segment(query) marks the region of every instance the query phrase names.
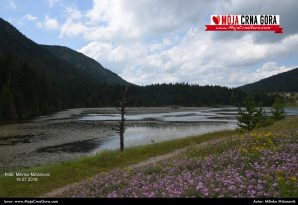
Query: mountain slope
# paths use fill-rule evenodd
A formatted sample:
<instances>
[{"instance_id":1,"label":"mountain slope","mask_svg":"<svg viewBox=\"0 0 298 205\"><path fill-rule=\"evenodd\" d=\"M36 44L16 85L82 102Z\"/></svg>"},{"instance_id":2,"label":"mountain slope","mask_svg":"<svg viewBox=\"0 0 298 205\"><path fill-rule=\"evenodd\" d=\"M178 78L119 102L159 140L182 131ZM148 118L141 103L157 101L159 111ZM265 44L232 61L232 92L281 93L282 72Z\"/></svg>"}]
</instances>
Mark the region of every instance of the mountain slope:
<instances>
[{"instance_id":1,"label":"mountain slope","mask_svg":"<svg viewBox=\"0 0 298 205\"><path fill-rule=\"evenodd\" d=\"M8 119L25 118L66 108L84 106L99 106L104 104L108 104L109 100L108 86L112 86L127 85L128 83L117 75L104 68L98 63L92 59L82 54L65 47L39 45L29 39L7 22L0 18L0 119ZM108 100L103 99L104 94Z\"/></svg>"},{"instance_id":2,"label":"mountain slope","mask_svg":"<svg viewBox=\"0 0 298 205\"><path fill-rule=\"evenodd\" d=\"M76 68L79 70L84 72L94 79L107 84L128 84L127 82L122 79L116 74L107 69L106 70L103 66L93 59L86 56L69 48L61 46L54 46L44 45L45 48L58 58L63 61L71 64Z\"/></svg>"},{"instance_id":3,"label":"mountain slope","mask_svg":"<svg viewBox=\"0 0 298 205\"><path fill-rule=\"evenodd\" d=\"M298 68L293 69L293 70L279 74L263 79L257 82L239 87L240 90L247 91L254 91L259 90L269 92L298 92Z\"/></svg>"}]
</instances>

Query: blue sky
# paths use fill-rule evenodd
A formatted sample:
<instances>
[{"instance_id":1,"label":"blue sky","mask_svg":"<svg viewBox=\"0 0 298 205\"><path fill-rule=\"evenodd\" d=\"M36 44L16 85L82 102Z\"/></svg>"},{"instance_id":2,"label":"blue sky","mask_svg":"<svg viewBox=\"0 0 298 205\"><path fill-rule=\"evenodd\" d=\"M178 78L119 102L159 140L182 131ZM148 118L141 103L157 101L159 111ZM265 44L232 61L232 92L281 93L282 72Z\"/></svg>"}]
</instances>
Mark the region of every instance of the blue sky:
<instances>
[{"instance_id":1,"label":"blue sky","mask_svg":"<svg viewBox=\"0 0 298 205\"><path fill-rule=\"evenodd\" d=\"M87 43L86 39L80 38L59 38L59 30L57 29L52 30L42 29L38 28L36 20L29 20L23 17L30 15L33 17L37 17L39 21L43 21L46 16L57 19L58 22L61 22L67 18L67 16L64 12L67 7L76 7L83 11L86 10L92 6L92 0L76 1L77 0L69 1L59 1L51 0L53 1L41 0L1 0L0 5L1 5L0 9L1 17L9 21L18 29L29 38L40 44L61 45L69 47L73 49L78 49Z\"/></svg>"},{"instance_id":2,"label":"blue sky","mask_svg":"<svg viewBox=\"0 0 298 205\"><path fill-rule=\"evenodd\" d=\"M295 0L265 0L261 1L253 0L215 0L211 2L206 0L85 0L0 0L0 16L12 24L29 38L40 44L61 45L69 47L97 60L105 67L111 70L130 82L142 85L154 83L185 82L204 85L209 84L233 87L253 82L272 75L290 70L298 66L298 28L296 22L298 18L298 5ZM281 19L281 25L284 29L284 34L276 34L272 32L205 32L205 24L209 24L211 14L279 14Z\"/></svg>"}]
</instances>

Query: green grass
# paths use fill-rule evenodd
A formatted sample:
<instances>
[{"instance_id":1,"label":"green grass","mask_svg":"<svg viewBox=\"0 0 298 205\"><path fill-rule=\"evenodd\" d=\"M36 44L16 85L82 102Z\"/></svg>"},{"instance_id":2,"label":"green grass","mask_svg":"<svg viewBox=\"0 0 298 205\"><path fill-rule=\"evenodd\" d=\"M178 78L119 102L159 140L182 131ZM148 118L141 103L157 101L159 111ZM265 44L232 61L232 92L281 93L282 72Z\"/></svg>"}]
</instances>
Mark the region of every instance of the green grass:
<instances>
[{"instance_id":1,"label":"green grass","mask_svg":"<svg viewBox=\"0 0 298 205\"><path fill-rule=\"evenodd\" d=\"M277 131L293 129L297 128L298 124L298 117L294 116L290 116L292 117L286 117L285 119L275 122L274 124L267 127L263 127L258 129L258 130L269 131Z\"/></svg>"},{"instance_id":2,"label":"green grass","mask_svg":"<svg viewBox=\"0 0 298 205\"><path fill-rule=\"evenodd\" d=\"M117 167L119 168L141 162L152 157L165 154L173 151L182 148L214 139L223 138L238 133L235 131L221 131L198 136L185 138L147 145L130 148L125 149L123 152L117 151L108 151L102 152L93 157L84 157L76 160L63 162L46 166L36 167L18 171L27 173L29 172L50 173L51 177L39 177L39 182L17 182L15 177L5 177L3 172L0 178L0 197L32 197L41 195L68 184L77 182L93 176L100 172L105 172Z\"/></svg>"},{"instance_id":3,"label":"green grass","mask_svg":"<svg viewBox=\"0 0 298 205\"><path fill-rule=\"evenodd\" d=\"M232 140L226 140L220 143L217 143L213 145L203 149L195 147L192 147L188 148L185 154L185 157L191 157L189 158L198 157L204 157L213 154L218 154L222 153L228 149L232 147L239 147L241 142L239 140L235 140L235 139L239 139L240 134L243 134L250 133L250 131L246 131L240 130L234 138L228 138ZM279 121L273 121L272 124L265 127L261 127L254 130L251 132L258 132L265 133L270 131L271 132L280 132L286 130L290 130L297 129L298 127L298 117L288 117L284 119Z\"/></svg>"},{"instance_id":4,"label":"green grass","mask_svg":"<svg viewBox=\"0 0 298 205\"><path fill-rule=\"evenodd\" d=\"M63 162L46 166L37 167L29 168L31 169L20 170L20 172L31 172L50 173L51 177L39 177L39 182L16 182L15 177L5 177L4 172L0 178L0 197L30 197L39 196L58 188L68 184L77 182L93 176L100 172L110 171L114 168L122 168L143 161L152 157L161 155L183 148L211 140L235 136L235 137L240 136L239 131L222 131L191 137L158 143L125 149L124 152L116 151L108 151L102 152L93 157L86 157L71 161ZM276 122L272 125L262 128L258 128L259 131L266 131L277 132L297 128L298 122L298 117L287 117L286 119ZM226 143L222 143L202 149L188 149L186 156L202 156L214 153L222 152L226 147Z\"/></svg>"}]
</instances>

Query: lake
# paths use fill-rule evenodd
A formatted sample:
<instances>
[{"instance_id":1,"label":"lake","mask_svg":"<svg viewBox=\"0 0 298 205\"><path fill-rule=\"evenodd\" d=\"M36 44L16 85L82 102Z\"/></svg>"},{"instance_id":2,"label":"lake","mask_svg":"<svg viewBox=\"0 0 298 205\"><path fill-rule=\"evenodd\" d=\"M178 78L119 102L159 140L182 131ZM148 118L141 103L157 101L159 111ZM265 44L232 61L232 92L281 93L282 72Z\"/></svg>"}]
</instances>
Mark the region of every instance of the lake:
<instances>
[{"instance_id":1,"label":"lake","mask_svg":"<svg viewBox=\"0 0 298 205\"><path fill-rule=\"evenodd\" d=\"M124 136L124 143L125 147L155 143L167 140L182 138L189 136L198 135L216 131L229 130L237 128L237 113L238 109L234 107L228 108L199 108L195 110L184 112L157 113L151 114L146 114L126 115L126 121L138 121L163 122L163 125L155 125L149 124L145 126L127 126ZM85 144L76 144L80 150L89 151L92 153L96 153L103 150L112 149L119 149L119 135L115 134L101 139L96 139L89 141ZM118 121L120 118L120 114L88 114L78 119L81 121ZM286 109L287 115L298 115L298 109ZM270 113L270 108L265 108L266 113Z\"/></svg>"},{"instance_id":2,"label":"lake","mask_svg":"<svg viewBox=\"0 0 298 205\"><path fill-rule=\"evenodd\" d=\"M112 128L116 126L120 116L114 108L77 108L59 112L49 116L44 116L35 120L24 123L18 123L8 124L0 126L0 170L10 170L74 159L84 156L93 155L104 150L119 149L120 145L119 135ZM216 131L229 130L237 128L237 108L233 107L215 108L206 107L190 108L179 107L179 108L164 107L158 108L129 108L126 118L126 130L124 134L124 142L125 148L139 145L159 143L166 140L170 140L208 133ZM287 115L298 115L298 109L286 109ZM265 111L270 112L269 107Z\"/></svg>"}]
</instances>

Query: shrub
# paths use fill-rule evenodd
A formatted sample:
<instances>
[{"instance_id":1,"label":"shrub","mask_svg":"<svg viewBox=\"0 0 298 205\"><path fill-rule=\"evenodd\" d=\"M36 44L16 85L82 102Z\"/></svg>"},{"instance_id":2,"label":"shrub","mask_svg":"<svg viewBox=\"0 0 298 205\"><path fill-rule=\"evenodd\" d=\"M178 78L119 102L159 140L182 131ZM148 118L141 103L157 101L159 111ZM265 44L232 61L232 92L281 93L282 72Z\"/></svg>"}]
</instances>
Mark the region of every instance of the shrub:
<instances>
[{"instance_id":1,"label":"shrub","mask_svg":"<svg viewBox=\"0 0 298 205\"><path fill-rule=\"evenodd\" d=\"M272 109L271 111L273 119L278 120L280 120L284 118L285 117L284 104L281 98L279 97L277 97L272 105Z\"/></svg>"},{"instance_id":2,"label":"shrub","mask_svg":"<svg viewBox=\"0 0 298 205\"><path fill-rule=\"evenodd\" d=\"M247 130L251 130L255 128L260 125L261 125L261 122L264 122L266 118L264 109L261 107L257 108L256 104L253 98L251 97L247 97L244 101L244 108L241 108L241 106L238 110L238 115L237 119L238 121L237 125L242 129Z\"/></svg>"}]
</instances>

